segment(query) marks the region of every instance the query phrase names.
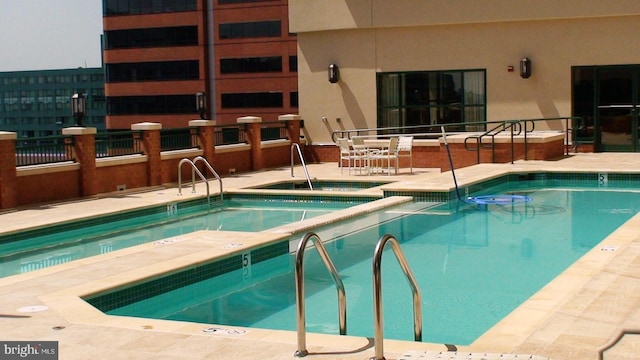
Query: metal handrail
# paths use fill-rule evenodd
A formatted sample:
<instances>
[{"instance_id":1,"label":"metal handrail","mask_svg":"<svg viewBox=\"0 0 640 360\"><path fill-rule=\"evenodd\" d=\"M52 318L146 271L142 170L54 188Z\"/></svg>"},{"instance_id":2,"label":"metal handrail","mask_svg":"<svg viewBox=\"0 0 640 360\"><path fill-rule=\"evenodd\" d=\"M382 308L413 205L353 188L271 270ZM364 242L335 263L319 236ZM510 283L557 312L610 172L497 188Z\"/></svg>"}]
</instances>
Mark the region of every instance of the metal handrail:
<instances>
[{"instance_id":1,"label":"metal handrail","mask_svg":"<svg viewBox=\"0 0 640 360\"><path fill-rule=\"evenodd\" d=\"M381 286L382 282L381 273L381 263L383 250L387 243L391 243L393 251L408 281L412 291L413 296L414 316L414 341L422 341L422 315L421 294L414 276L404 256L397 239L391 235L387 234L381 237L374 251L373 268L373 293L374 315L374 336L375 356L370 360L384 360L383 349L383 324L382 301L382 295Z\"/></svg>"},{"instance_id":2,"label":"metal handrail","mask_svg":"<svg viewBox=\"0 0 640 360\"><path fill-rule=\"evenodd\" d=\"M194 166L198 161L202 161L207 166L210 171L218 181L219 182L220 190L220 201L224 200L223 197L223 185L221 177L219 175L205 158L201 156L198 156L193 159Z\"/></svg>"},{"instance_id":3,"label":"metal handrail","mask_svg":"<svg viewBox=\"0 0 640 360\"><path fill-rule=\"evenodd\" d=\"M297 357L303 357L309 354L306 348L306 331L305 308L304 281L304 269L303 264L304 254L308 241L311 240L332 277L335 283L337 289L338 297L339 327L340 335L346 335L346 297L343 283L321 240L316 233L310 232L303 236L298 245L296 252L295 273L296 295L297 323L297 350L294 355Z\"/></svg>"},{"instance_id":4,"label":"metal handrail","mask_svg":"<svg viewBox=\"0 0 640 360\"><path fill-rule=\"evenodd\" d=\"M301 151L300 147L298 143L293 143L291 146L291 177L294 177L294 151L293 153L294 148L296 148L307 180L309 187L310 190L313 190L313 188L311 180Z\"/></svg>"},{"instance_id":5,"label":"metal handrail","mask_svg":"<svg viewBox=\"0 0 640 360\"><path fill-rule=\"evenodd\" d=\"M205 177L190 159L184 158L179 162L178 167L178 195L180 196L182 195L181 190L182 185L181 180L181 168L184 163L189 163L192 167L192 193L195 193L195 173L197 173L201 179L205 182L207 191L207 199L209 211L211 207L210 204L210 193L209 184Z\"/></svg>"},{"instance_id":6,"label":"metal handrail","mask_svg":"<svg viewBox=\"0 0 640 360\"><path fill-rule=\"evenodd\" d=\"M640 329L621 329L616 335L615 337L611 338L609 342L608 342L600 348L598 350L598 360L603 360L604 356L604 352L608 350L618 343L625 335L640 335Z\"/></svg>"}]
</instances>

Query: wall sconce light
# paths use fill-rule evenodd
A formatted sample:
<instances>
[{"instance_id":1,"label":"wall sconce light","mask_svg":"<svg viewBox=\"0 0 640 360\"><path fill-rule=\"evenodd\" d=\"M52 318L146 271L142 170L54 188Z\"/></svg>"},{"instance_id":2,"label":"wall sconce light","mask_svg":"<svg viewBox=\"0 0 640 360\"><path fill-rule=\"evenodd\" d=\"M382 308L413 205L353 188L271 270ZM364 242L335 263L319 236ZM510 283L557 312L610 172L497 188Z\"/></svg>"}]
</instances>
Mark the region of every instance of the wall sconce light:
<instances>
[{"instance_id":1,"label":"wall sconce light","mask_svg":"<svg viewBox=\"0 0 640 360\"><path fill-rule=\"evenodd\" d=\"M72 115L76 122L74 126L83 126L82 121L86 113L86 97L82 94L75 93L71 98L71 107Z\"/></svg>"},{"instance_id":2,"label":"wall sconce light","mask_svg":"<svg viewBox=\"0 0 640 360\"><path fill-rule=\"evenodd\" d=\"M206 94L203 92L200 92L196 93L196 109L199 114L200 118L201 119L205 119L206 111Z\"/></svg>"},{"instance_id":3,"label":"wall sconce light","mask_svg":"<svg viewBox=\"0 0 640 360\"><path fill-rule=\"evenodd\" d=\"M532 72L531 61L529 58L525 57L521 59L520 64L520 76L525 79L529 78L531 76Z\"/></svg>"},{"instance_id":4,"label":"wall sconce light","mask_svg":"<svg viewBox=\"0 0 640 360\"><path fill-rule=\"evenodd\" d=\"M330 83L337 83L339 79L339 70L337 65L335 64L330 64L328 68L328 79Z\"/></svg>"}]
</instances>

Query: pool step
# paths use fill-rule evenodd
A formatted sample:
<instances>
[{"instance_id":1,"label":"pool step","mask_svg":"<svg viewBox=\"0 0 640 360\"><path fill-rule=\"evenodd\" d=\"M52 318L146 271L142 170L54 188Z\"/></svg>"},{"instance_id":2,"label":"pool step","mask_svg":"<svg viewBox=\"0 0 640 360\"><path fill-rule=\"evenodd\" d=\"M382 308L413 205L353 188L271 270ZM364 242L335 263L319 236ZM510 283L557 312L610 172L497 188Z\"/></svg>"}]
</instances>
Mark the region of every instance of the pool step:
<instances>
[{"instance_id":1,"label":"pool step","mask_svg":"<svg viewBox=\"0 0 640 360\"><path fill-rule=\"evenodd\" d=\"M551 359L534 355L522 354L509 354L487 353L452 352L417 351L410 351L403 354L398 360L441 360L445 359L450 360L551 360Z\"/></svg>"}]
</instances>

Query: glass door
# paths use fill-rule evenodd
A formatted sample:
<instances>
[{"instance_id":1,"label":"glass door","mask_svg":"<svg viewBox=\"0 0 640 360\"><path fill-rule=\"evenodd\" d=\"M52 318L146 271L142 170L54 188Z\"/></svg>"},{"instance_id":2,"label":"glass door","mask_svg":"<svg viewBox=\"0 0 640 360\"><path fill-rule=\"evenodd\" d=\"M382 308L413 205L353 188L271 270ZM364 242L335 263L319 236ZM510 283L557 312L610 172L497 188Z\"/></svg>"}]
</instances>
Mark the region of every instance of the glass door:
<instances>
[{"instance_id":1,"label":"glass door","mask_svg":"<svg viewBox=\"0 0 640 360\"><path fill-rule=\"evenodd\" d=\"M597 72L597 89L596 121L598 125L599 151L612 151L631 152L640 151L640 145L638 139L638 113L640 108L638 98L638 78L639 66L615 66L613 67L598 67Z\"/></svg>"}]
</instances>

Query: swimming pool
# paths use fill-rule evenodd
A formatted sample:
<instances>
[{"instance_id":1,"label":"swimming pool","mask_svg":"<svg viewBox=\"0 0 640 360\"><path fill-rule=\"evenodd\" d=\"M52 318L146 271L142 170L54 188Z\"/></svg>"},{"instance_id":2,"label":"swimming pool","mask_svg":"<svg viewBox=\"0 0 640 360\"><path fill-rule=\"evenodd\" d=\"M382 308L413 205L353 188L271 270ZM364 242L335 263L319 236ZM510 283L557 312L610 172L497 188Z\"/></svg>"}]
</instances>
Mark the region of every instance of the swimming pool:
<instances>
[{"instance_id":1,"label":"swimming pool","mask_svg":"<svg viewBox=\"0 0 640 360\"><path fill-rule=\"evenodd\" d=\"M485 211L472 206L457 207L451 204L425 209L384 222L379 226L369 228L332 240L327 248L345 284L349 319L347 331L349 335L373 336L371 301L371 257L375 243L382 234L389 233L398 238L423 292L423 340L429 342L464 345L470 343L546 284L639 210L640 192L608 187L596 190L593 185L573 187L560 180L561 188L545 188L535 181L528 187L521 183L515 188L534 198L532 203L518 206L491 206ZM115 308L97 306L113 314L192 321L206 323L295 330L295 296L291 255L285 254L252 265L256 275L250 282L243 278L242 270L227 272L164 294L154 294L143 301ZM313 332L338 333L335 287L314 251L306 255L307 329ZM387 260L383 266L385 327L385 337L408 340L413 338L411 300L411 294L396 262ZM192 302L175 302L183 291ZM89 299L94 306L102 300L98 297ZM404 209L394 209L383 213L402 213Z\"/></svg>"},{"instance_id":2,"label":"swimming pool","mask_svg":"<svg viewBox=\"0 0 640 360\"><path fill-rule=\"evenodd\" d=\"M203 229L237 231L260 231L278 226L311 218L372 200L372 198L323 197L301 196L266 196L236 195L230 194L223 203L216 203L212 210L208 210L206 201L194 200L180 203L176 202L160 206L61 224L9 234L0 235L0 277L27 272L162 239Z\"/></svg>"}]
</instances>

